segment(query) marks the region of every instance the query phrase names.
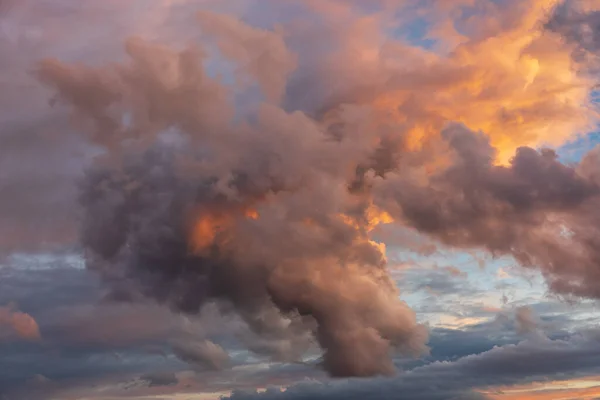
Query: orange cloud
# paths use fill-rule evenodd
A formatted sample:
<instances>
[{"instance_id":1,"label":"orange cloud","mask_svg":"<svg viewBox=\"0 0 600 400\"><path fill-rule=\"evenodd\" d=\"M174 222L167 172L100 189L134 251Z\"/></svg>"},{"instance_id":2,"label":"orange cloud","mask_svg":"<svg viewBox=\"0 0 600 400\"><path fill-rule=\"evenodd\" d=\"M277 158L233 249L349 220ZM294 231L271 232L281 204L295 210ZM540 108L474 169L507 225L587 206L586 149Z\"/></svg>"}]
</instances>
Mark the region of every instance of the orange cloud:
<instances>
[{"instance_id":1,"label":"orange cloud","mask_svg":"<svg viewBox=\"0 0 600 400\"><path fill-rule=\"evenodd\" d=\"M595 84L594 80L577 72L578 67L571 57L573 49L559 36L542 28L550 12L558 2L554 0L511 1L511 6L498 5L491 1L481 1L474 16L464 17L464 1L450 5L443 3L423 14L433 22L428 37L438 40L438 46L428 50L384 36L381 26L386 26L385 17L356 17L343 42L352 60L342 65L339 54L335 55L338 62L330 62L332 79L340 79L334 75L355 75L356 87L353 96L364 104L372 105L384 115L391 116L407 130L406 147L417 150L425 140L437 136L441 128L449 121L461 122L474 130L480 130L490 136L492 145L498 149L498 162L507 163L518 146L558 145L593 128L598 116L589 103L589 95ZM450 45L440 48L449 38L453 38ZM457 33L456 26L467 33Z\"/></svg>"},{"instance_id":2,"label":"orange cloud","mask_svg":"<svg viewBox=\"0 0 600 400\"><path fill-rule=\"evenodd\" d=\"M28 314L16 311L12 307L8 306L6 307L0 307L0 338L7 337L9 338L15 335L20 338L28 340L36 340L41 338L41 336L37 322Z\"/></svg>"},{"instance_id":3,"label":"orange cloud","mask_svg":"<svg viewBox=\"0 0 600 400\"><path fill-rule=\"evenodd\" d=\"M198 253L204 251L212 245L218 240L226 241L228 237L228 231L233 228L238 218L254 220L259 219L259 214L254 208L245 208L247 209L226 212L222 210L212 211L207 211L203 210L198 212L198 216L194 220L190 235L190 245L191 249L194 253Z\"/></svg>"},{"instance_id":4,"label":"orange cloud","mask_svg":"<svg viewBox=\"0 0 600 400\"><path fill-rule=\"evenodd\" d=\"M570 400L574 399L587 400L592 400L600 396L600 387L598 377L588 377L577 379L558 381L543 382L507 387L499 387L479 392L486 395L491 400Z\"/></svg>"}]
</instances>

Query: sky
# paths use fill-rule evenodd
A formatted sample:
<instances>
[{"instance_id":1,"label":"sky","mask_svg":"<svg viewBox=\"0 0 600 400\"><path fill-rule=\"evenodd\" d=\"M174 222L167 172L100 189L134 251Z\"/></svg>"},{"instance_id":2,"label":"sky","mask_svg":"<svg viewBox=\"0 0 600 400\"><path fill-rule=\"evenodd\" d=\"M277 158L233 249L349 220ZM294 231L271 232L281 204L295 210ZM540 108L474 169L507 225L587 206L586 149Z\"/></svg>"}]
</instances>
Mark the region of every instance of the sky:
<instances>
[{"instance_id":1,"label":"sky","mask_svg":"<svg viewBox=\"0 0 600 400\"><path fill-rule=\"evenodd\" d=\"M403 399L418 400L600 399L600 155L597 106L600 59L600 1L594 0L0 0L0 400L205 400Z\"/></svg>"}]
</instances>

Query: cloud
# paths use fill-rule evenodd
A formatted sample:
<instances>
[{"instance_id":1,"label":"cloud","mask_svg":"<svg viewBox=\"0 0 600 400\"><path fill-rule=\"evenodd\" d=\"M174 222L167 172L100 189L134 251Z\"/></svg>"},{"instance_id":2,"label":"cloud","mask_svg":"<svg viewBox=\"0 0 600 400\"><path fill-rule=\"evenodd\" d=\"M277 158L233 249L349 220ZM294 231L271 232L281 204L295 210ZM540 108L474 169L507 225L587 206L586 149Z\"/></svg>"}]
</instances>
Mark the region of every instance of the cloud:
<instances>
[{"instance_id":1,"label":"cloud","mask_svg":"<svg viewBox=\"0 0 600 400\"><path fill-rule=\"evenodd\" d=\"M0 204L0 217L3 222L0 232L0 254L9 254L13 251L26 251L59 248L66 243L71 243L77 238L77 223L72 206L76 201L77 191L74 183L80 173L74 168L81 162L84 149L76 138L70 142L65 142L57 138L59 131L68 129L68 123L62 118L43 117L42 121L32 121L9 124L3 124L3 131L0 137L0 145L2 152L0 163L3 173L0 179L0 188L3 194Z\"/></svg>"},{"instance_id":2,"label":"cloud","mask_svg":"<svg viewBox=\"0 0 600 400\"><path fill-rule=\"evenodd\" d=\"M573 133L592 127L593 117L586 105L589 92L594 83L591 79L577 75L571 68L570 49L563 46L560 38L540 28L545 20L552 2L532 1L511 1L505 6L492 1L479 2L479 7L468 2L427 2L411 7L412 2L397 6L397 11L419 16L431 24L430 33L437 40L455 42L445 51L428 51L390 38L381 29L397 21L389 21L390 12L364 15L346 3L346 13L327 14L322 25L311 24L298 34L307 42L316 36L328 38L319 44L328 50L336 49L324 54L325 65L312 66L313 73L298 79L298 91L292 82L289 93L292 98L306 98L311 82L324 80L328 84L323 89L315 88L315 93L327 93L326 99L318 98L328 111L340 104L365 104L389 115L402 127L406 144L412 148L419 147L422 142L436 137L447 121L462 122L472 129L485 131L498 151L497 158L506 163L519 145L559 144ZM401 141L397 139L388 149L393 152ZM553 119L555 125L547 125L547 118Z\"/></svg>"},{"instance_id":3,"label":"cloud","mask_svg":"<svg viewBox=\"0 0 600 400\"><path fill-rule=\"evenodd\" d=\"M82 398L161 395L166 396L189 396L223 391L280 385L286 386L310 377L319 381L329 381L323 372L314 369L314 361L303 363L268 363L244 353L239 347L231 344L225 336L235 335L236 326L227 325L220 326L217 320L192 318L182 330L165 328L177 322L177 316L167 317L162 307L112 303L107 303L103 312L95 313L96 307L74 308L76 319L83 325L115 327L110 335L101 332L91 336L85 330L75 329L69 335L67 330L58 330L52 326L73 326L64 305L59 305L61 318L52 318L58 314L53 301L49 305L50 310L41 311L46 317L40 320L40 327L44 333L44 347L30 342L31 347L26 348L9 345L0 349L4 356L1 370L10 372L2 376L0 386L7 390L20 388L36 374L42 374L52 380L52 385L45 385L47 398L49 392L56 398ZM429 342L431 354L421 360L394 359L394 364L405 371L436 361L455 361L467 355L486 352L496 347L518 342L512 322L506 327L491 322L456 330L433 328ZM229 368L217 371L201 366L187 365L173 356L168 345L179 339L197 344L207 333L210 338L231 353ZM153 376L158 371L157 376L175 374L180 383L167 386L159 385L149 387L146 375ZM447 393L453 393L461 399L465 389L447 389L443 383L435 394L432 389L423 388L423 395L435 395L439 398L453 398ZM544 304L533 306L546 322L548 313L554 313L556 309ZM125 324L123 329L117 329L121 324L115 316L121 314L122 320L131 320L131 324ZM559 332L556 338L570 342L569 335ZM556 303L555 307L564 313L568 306ZM35 398L29 389L22 398ZM196 373L178 372L191 367ZM31 279L41 273L28 271ZM86 311L89 317L81 320L82 311ZM431 385L431 381L422 380L424 386ZM47 281L41 278L40 285L47 285ZM82 332L82 338L76 338L76 332ZM449 308L456 308L458 304L449 304ZM570 312L575 319L579 317L577 313ZM140 330L131 329L138 323ZM80 301L91 301L83 296ZM214 327L215 335L209 335Z\"/></svg>"},{"instance_id":4,"label":"cloud","mask_svg":"<svg viewBox=\"0 0 600 400\"><path fill-rule=\"evenodd\" d=\"M46 251L77 243L78 223L75 208L77 201L76 182L88 160L94 153L90 145L75 133L67 115L59 109L49 111L48 104L49 93L31 73L39 59L46 57L65 57L71 60L84 58L88 61L115 57L113 42L120 32L120 15L110 17L112 27L100 33L89 27L99 18L106 17L107 2L103 2L104 6L74 5L62 0L42 3L24 0L3 2L8 8L5 13L0 12L0 51L3 55L0 65L4 75L0 82L0 167L3 172L0 178L0 189L3 194L0 204L0 254L4 255L21 251ZM80 47L81 42L94 41L93 51L89 46ZM79 29L80 35L72 35L71 29ZM70 28L66 28L63 19L69 20Z\"/></svg>"},{"instance_id":5,"label":"cloud","mask_svg":"<svg viewBox=\"0 0 600 400\"><path fill-rule=\"evenodd\" d=\"M598 52L600 43L600 37L596 28L600 19L600 8L594 2L588 1L564 1L557 6L546 24L547 28L563 37L565 41L573 46L573 58L585 68L586 63L597 62L594 58L598 56Z\"/></svg>"},{"instance_id":6,"label":"cloud","mask_svg":"<svg viewBox=\"0 0 600 400\"><path fill-rule=\"evenodd\" d=\"M322 366L334 376L388 375L395 371L392 354L418 355L426 351L427 332L402 300L388 272L385 246L374 239L376 225L396 223L403 229L460 249L484 249L495 255L511 255L523 266L541 269L553 291L597 298L598 198L598 152L592 152L577 166L560 164L554 151L535 147L558 144L593 125L596 117L588 99L597 83L572 62L573 45L563 39L571 33L544 24L554 2L514 0L510 4L431 1L416 6L401 2L378 2L368 7L358 2L268 2L282 17L281 28L268 21L202 12L198 16L185 1L152 9L137 29L128 29L132 8L114 1L96 7L59 4L71 19L92 24L94 12L118 16L120 28L98 37L95 62L73 62L92 56L56 49L66 31L58 25L54 41L45 39L51 29L44 25L26 41L40 61L32 72L40 84L31 95L39 101L50 90L57 115L64 119L66 109L75 124L68 135L59 135L48 159L34 134L23 144L37 161L35 170L20 170L27 160L9 160L10 176L1 183L10 190L0 203L0 212L27 227L7 248L18 248L23 241L36 245L46 236L61 244L72 241L78 220L87 266L101 276L115 300L151 299L176 311L195 315L216 302L224 314L235 312L262 342L247 348L280 360L298 360L317 343L324 355ZM208 66L215 61L210 46L173 44L173 36L190 38L197 34L174 35L162 25L186 13L201 20L193 29L204 33L234 67L238 80L255 82L259 95L229 76L219 77ZM388 35L395 17L408 10L424 17L436 46L425 50ZM105 328L81 334L91 342L116 341L140 334L132 321L148 321L140 309L131 320L99 306L98 318L123 327L122 338ZM432 275L426 285L451 293L461 289ZM86 315L73 315L71 333L86 327ZM221 352L201 341L200 360ZM67 153L84 149L85 155L70 164L64 161ZM419 240L398 234L397 239L418 248ZM12 72L33 60L16 58ZM164 37L163 45L141 34L155 29L152 39ZM198 348L180 350L189 360ZM435 244L421 248L423 253L435 252ZM73 218L76 197L81 218ZM113 52L125 36L124 51ZM6 233L20 231L12 223ZM45 169L59 160L60 168Z\"/></svg>"},{"instance_id":7,"label":"cloud","mask_svg":"<svg viewBox=\"0 0 600 400\"><path fill-rule=\"evenodd\" d=\"M487 398L473 391L499 385L511 385L556 376L574 376L593 373L600 367L597 346L596 336L592 334L585 336L575 336L568 340L528 340L517 344L494 348L481 354L467 356L453 362L436 362L414 369L395 378L381 379L355 380L326 384L300 384L289 388L283 392L272 390L262 394L254 393L235 392L228 398L237 400L262 399L389 399L433 400L446 399Z\"/></svg>"},{"instance_id":8,"label":"cloud","mask_svg":"<svg viewBox=\"0 0 600 400\"><path fill-rule=\"evenodd\" d=\"M151 373L143 375L139 378L142 380L147 381L150 386L163 386L176 385L179 381L177 377L174 373Z\"/></svg>"},{"instance_id":9,"label":"cloud","mask_svg":"<svg viewBox=\"0 0 600 400\"><path fill-rule=\"evenodd\" d=\"M553 150L543 149L539 151L524 147L519 149L508 167L493 165L494 151L485 135L469 131L460 126L450 126L443 133L453 154L451 164L427 177L425 183L419 183L407 174L388 175L376 189L380 207L391 211L394 218L405 221L420 231L428 233L452 246L465 248L482 247L494 254L511 254L521 265L540 268L554 291L594 297L596 290L592 280L595 273L595 214L592 210L598 200L599 188L594 180L589 178L586 171L596 158L591 152L580 167L560 164ZM574 263L578 268L571 268Z\"/></svg>"},{"instance_id":10,"label":"cloud","mask_svg":"<svg viewBox=\"0 0 600 400\"><path fill-rule=\"evenodd\" d=\"M530 307L525 306L517 308L515 315L515 320L516 324L517 332L521 334L526 334L536 332L539 322Z\"/></svg>"},{"instance_id":11,"label":"cloud","mask_svg":"<svg viewBox=\"0 0 600 400\"><path fill-rule=\"evenodd\" d=\"M201 11L198 16L203 32L216 38L218 48L224 56L235 61L239 67L253 78L257 80L268 99L276 102L280 100L284 93L288 75L296 68L296 56L287 47L284 41L282 33L254 28L229 15L217 14L207 11Z\"/></svg>"},{"instance_id":12,"label":"cloud","mask_svg":"<svg viewBox=\"0 0 600 400\"><path fill-rule=\"evenodd\" d=\"M400 299L386 271L381 246L369 240L361 214L366 215L368 204L356 204L343 185L353 171L349 156L364 158L367 152L352 141L332 142L316 123L301 113L290 113L269 104L259 107L257 126L231 126L227 90L202 70L201 52L191 49L179 52L134 38L126 44L131 63L113 68L96 68L66 65L53 59L41 63L37 74L44 83L58 90L60 100L73 104L76 115L90 119L95 133L90 137L108 150L115 163L99 161L87 174L80 199L84 210L82 243L88 250L88 264L110 280L183 311L195 313L210 300L220 300L233 306L255 332L267 337L298 336L295 332L313 332L324 352L324 367L335 376L389 374L394 369L388 354L393 348L413 355L425 350L426 331ZM162 130L175 125L186 147L166 144L158 138ZM237 26L236 34L272 38L250 28ZM124 112L133 117L128 124L121 124ZM185 149L206 150L206 158ZM359 353L359 357L348 357L349 348ZM349 215L350 209L359 206L357 215ZM331 157L340 146L343 150L338 157ZM316 200L323 206L320 210L312 207ZM264 55L261 45L255 51Z\"/></svg>"},{"instance_id":13,"label":"cloud","mask_svg":"<svg viewBox=\"0 0 600 400\"><path fill-rule=\"evenodd\" d=\"M9 339L14 338L26 340L37 340L41 338L39 327L36 321L28 314L14 310L9 305L4 307L0 307L0 339Z\"/></svg>"},{"instance_id":14,"label":"cloud","mask_svg":"<svg viewBox=\"0 0 600 400\"><path fill-rule=\"evenodd\" d=\"M236 317L222 316L214 304L206 304L201 314L191 317L180 315L154 303L117 302L106 298L106 288L99 284L97 277L82 268L78 254L58 254L12 255L0 269L0 304L6 304L12 298L22 311L11 308L11 314L27 312L36 322L43 336L37 340L20 339L14 330L2 324L0 346L0 389L11 398L48 398L50 391L60 398L69 398L66 393L72 389L83 396L94 392L93 385L120 387L120 382L129 382L140 376L158 371L169 373L193 368L195 372L204 376L212 373L208 379L215 391L228 389L228 376L252 379L256 373L252 366L265 362L267 355L276 354L277 350L263 351L261 345L282 346L280 353L285 353L293 343L258 338ZM40 389L41 394L36 397L29 391L35 388L30 384L36 375L43 375L52 381ZM193 356L178 358L173 344L188 344ZM212 348L204 346L199 353L194 346L209 340L213 342ZM244 350L246 346L254 349L262 356L257 357ZM138 382L142 391L149 386ZM224 367L219 372L213 372L215 367ZM220 356L228 361L220 365ZM264 381L270 378L261 376Z\"/></svg>"},{"instance_id":15,"label":"cloud","mask_svg":"<svg viewBox=\"0 0 600 400\"><path fill-rule=\"evenodd\" d=\"M218 370L224 368L229 363L229 357L226 351L219 345L207 340L197 341L177 341L172 344L172 349L176 356L187 362L212 369Z\"/></svg>"},{"instance_id":16,"label":"cloud","mask_svg":"<svg viewBox=\"0 0 600 400\"><path fill-rule=\"evenodd\" d=\"M442 267L434 266L434 268L427 268L417 264L417 265L405 269L397 274L400 286L407 291L412 293L419 291L425 291L435 296L463 295L468 293L473 295L477 294L478 289L470 284L466 278L466 274L455 267Z\"/></svg>"},{"instance_id":17,"label":"cloud","mask_svg":"<svg viewBox=\"0 0 600 400\"><path fill-rule=\"evenodd\" d=\"M96 347L115 350L121 348L127 348L133 345L141 346L151 344L177 334L182 329L180 318L163 308L152 305L136 304L112 304L96 305L90 304L78 306L65 307L52 310L46 321L46 330L51 334L53 339L63 346L85 347L89 348Z\"/></svg>"},{"instance_id":18,"label":"cloud","mask_svg":"<svg viewBox=\"0 0 600 400\"><path fill-rule=\"evenodd\" d=\"M190 367L174 356L169 343L176 340L199 340L217 335L220 342L229 349L238 350L233 336L247 334L237 322L219 316L208 305L202 314L190 319L181 316L155 304L124 303L106 300L105 290L91 272L79 268L78 255L68 254L12 255L0 269L0 303L5 304L12 298L22 311L9 307L0 308L0 371L0 388L8 392L31 389L30 380L37 375L43 375L52 381L47 390L60 390L73 386L85 386L88 382L101 380L109 374L120 380L133 374L141 375L159 370L169 372ZM230 366L246 364L245 358L236 356ZM36 398L25 393L22 398ZM27 337L18 337L19 331ZM47 398L47 393L38 398Z\"/></svg>"}]
</instances>

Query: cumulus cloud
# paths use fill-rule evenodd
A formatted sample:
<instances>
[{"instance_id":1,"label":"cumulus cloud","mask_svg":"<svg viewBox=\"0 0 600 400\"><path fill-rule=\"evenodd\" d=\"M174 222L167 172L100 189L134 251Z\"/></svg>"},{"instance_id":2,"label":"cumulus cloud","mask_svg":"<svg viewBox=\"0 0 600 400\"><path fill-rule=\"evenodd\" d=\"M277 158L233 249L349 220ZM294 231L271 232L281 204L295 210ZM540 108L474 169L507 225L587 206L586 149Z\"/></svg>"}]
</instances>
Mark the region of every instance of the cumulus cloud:
<instances>
[{"instance_id":1,"label":"cumulus cloud","mask_svg":"<svg viewBox=\"0 0 600 400\"><path fill-rule=\"evenodd\" d=\"M236 18L228 15L203 11L197 14L203 31L207 34L216 37L218 47L224 56L235 61L241 70L257 80L267 98L272 101L278 102L284 93L288 75L296 69L296 56L286 46L282 33L255 28L243 23Z\"/></svg>"},{"instance_id":2,"label":"cumulus cloud","mask_svg":"<svg viewBox=\"0 0 600 400\"><path fill-rule=\"evenodd\" d=\"M369 8L358 2L266 2L284 16L281 27L262 20L253 25L231 16L205 11L195 15L197 27L235 68L236 82L209 71L211 50L207 44L180 47L133 36L125 40L125 59L113 64L78 64L57 56L39 61L33 75L53 93L52 104L70 109L80 140L99 149L79 183L80 239L88 267L101 275L117 300L150 298L183 313L199 313L207 304L220 303L222 313L235 312L263 341L286 346L247 346L282 360L298 359L316 342L323 352L323 367L334 376L364 376L394 373L393 351L414 356L426 351L427 332L402 300L388 272L385 245L372 239L376 226L395 223L452 247L485 249L495 255L511 255L524 266L542 269L553 291L597 298L599 180L597 152L592 152L577 166L561 164L553 150L534 148L541 145L556 145L594 124L596 116L588 101L596 82L573 63L573 44L563 38L574 34L544 23L555 2L513 0L508 6L489 0L479 8L468 2L431 1L417 6L402 2L374 2ZM388 35L391 18L406 11L424 15L438 49L424 49ZM221 366L225 357L218 346L203 342L173 346L182 357ZM262 95L239 96L248 80L256 82ZM54 202L68 209L74 196L68 188ZM0 204L0 212L17 206L22 195ZM252 103L250 116L240 112L240 103Z\"/></svg>"},{"instance_id":3,"label":"cumulus cloud","mask_svg":"<svg viewBox=\"0 0 600 400\"><path fill-rule=\"evenodd\" d=\"M309 97L307 103L315 98L328 111L344 103L370 105L392 118L406 134L405 144L414 149L429 138L436 138L447 121L462 122L472 129L485 131L498 151L498 159L506 163L512 156L516 147L524 145L558 144L576 132L586 129L594 120L587 105L589 90L595 83L591 78L579 75L572 69L571 48L563 44L561 37L541 28L554 2L532 0L503 2L483 1L478 6L463 2L423 2L419 4L396 2L396 11L421 16L430 27L429 36L446 51L428 51L401 41L394 41L382 31L392 14L384 12L365 15L347 2L336 2L338 10L325 14L323 25L300 25L298 34L307 42L318 35L320 42L314 52L325 49L322 56L327 62L302 71L290 87L291 100ZM326 86L311 89L310 82L325 76ZM397 139L386 146L390 152L400 144Z\"/></svg>"},{"instance_id":4,"label":"cumulus cloud","mask_svg":"<svg viewBox=\"0 0 600 400\"><path fill-rule=\"evenodd\" d=\"M443 135L450 148L452 162L425 178L425 183L416 181L407 174L389 175L377 189L381 192L375 197L381 208L390 210L395 218L405 221L419 230L434 235L447 244L458 247L483 247L495 254L510 254L524 266L541 268L554 291L592 297L597 296L594 280L597 259L595 239L598 235L593 209L599 200L599 187L586 171L595 161L595 153L591 152L580 167L561 164L553 150L545 149L538 151L525 147L519 148L509 166L493 165L495 151L484 134L466 130L462 125L447 127Z\"/></svg>"},{"instance_id":5,"label":"cumulus cloud","mask_svg":"<svg viewBox=\"0 0 600 400\"><path fill-rule=\"evenodd\" d=\"M226 88L203 73L201 53L193 49L177 52L136 39L127 43L130 64L104 69L66 65L53 59L42 62L37 73L42 81L57 89L61 100L74 105L77 114L93 122L93 140L109 149L108 162L99 161L87 175L80 200L85 208L82 240L89 252L88 265L104 274L105 278L186 312L197 312L211 298L233 305L254 331L275 337L311 330L325 352L324 365L334 375L392 374L394 368L387 354L393 347L414 355L424 350L425 329L416 323L414 314L397 297L397 292L387 273L381 246L367 238L367 202L352 198L344 185L354 172L350 154L361 159L369 155L352 140L332 140L319 124L300 113L288 113L274 106L261 106L255 126L238 126L231 123ZM258 43L255 51L265 55L260 41L271 42L273 37L236 23L236 35L249 35ZM186 143L183 147L165 144L156 138L169 126L178 129L178 137ZM290 64L279 65L270 59L260 59L287 73ZM132 116L128 125L121 124L125 112ZM225 34L211 19L214 33ZM320 210L312 207L315 200L321 204ZM338 148L339 156L332 158Z\"/></svg>"}]
</instances>

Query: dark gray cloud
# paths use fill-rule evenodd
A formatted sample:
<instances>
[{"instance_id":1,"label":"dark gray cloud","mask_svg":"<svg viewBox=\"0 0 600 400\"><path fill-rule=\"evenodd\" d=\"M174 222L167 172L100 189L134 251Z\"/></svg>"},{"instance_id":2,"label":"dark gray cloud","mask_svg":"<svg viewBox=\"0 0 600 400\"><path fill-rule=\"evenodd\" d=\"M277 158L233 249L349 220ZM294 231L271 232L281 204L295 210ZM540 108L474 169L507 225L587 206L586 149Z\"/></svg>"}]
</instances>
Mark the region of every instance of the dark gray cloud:
<instances>
[{"instance_id":1,"label":"dark gray cloud","mask_svg":"<svg viewBox=\"0 0 600 400\"><path fill-rule=\"evenodd\" d=\"M118 302L106 296L107 289L94 274L82 268L83 261L78 253L31 254L18 254L8 257L0 268L0 315L31 317L39 326L40 337L35 340L14 335L5 338L0 334L0 388L13 393L21 389L34 389L29 383L41 374L51 381L44 390L60 391L72 387L91 387L98 382L117 383L124 379L158 371L174 372L193 368L196 373L205 374L214 369L226 367L222 374L236 376L235 367L245 367L265 361L265 357L252 357L245 348L256 348L258 353L272 355L276 350L265 352L258 349L264 343L237 318L223 317L215 305L206 305L201 314L193 317L182 316L154 303ZM290 344L283 341L268 341L283 347L282 354ZM215 388L223 391L228 382L220 382ZM22 398L37 398L29 391L25 391Z\"/></svg>"},{"instance_id":2,"label":"dark gray cloud","mask_svg":"<svg viewBox=\"0 0 600 400\"><path fill-rule=\"evenodd\" d=\"M6 288L19 286L27 290L21 295L29 301L21 303L39 320L43 340L38 343L8 343L0 348L0 386L23 399L44 398L44 393L55 393L58 398L67 390L80 390L81 396L93 393L94 387L100 385L113 387L118 394L139 390L141 394L152 382L160 388L178 371L193 368L197 375L189 381L184 380L166 387L184 390L188 383L197 391L217 391L235 388L262 387L275 384L286 385L300 381L306 377L327 381L326 377L314 368L319 359L306 363L265 365L258 359L238 354L244 348L232 341L224 340L223 336L234 334L238 328L234 325L224 324L209 314L196 322L191 318L188 324L162 307L147 304L95 303L103 298L104 290L95 279L84 270L72 268L57 268L59 257L54 258L55 268L35 270L48 264L42 256L21 258L1 280ZM514 325L510 320L506 327L493 321L459 330L433 329L429 343L431 354L420 361L396 359L394 364L406 371L437 361L454 363L471 354L487 353L496 346L511 346L518 342ZM456 386L448 388L443 379L435 388L427 388L433 378L426 372L413 390L421 392L424 399L461 397L469 387ZM205 366L213 357L202 338L215 341L232 354L228 365L234 367L215 372ZM562 344L566 352L575 351L594 338L590 336L579 339L563 335ZM564 309L568 305L559 306L533 305L544 321L545 314ZM37 374L45 376L50 382L30 384ZM540 350L561 347L540 342ZM514 352L531 351L530 347L521 344ZM73 265L78 265L76 257L65 257ZM577 369L573 357L570 367L575 374ZM205 344L201 352L195 351L199 343ZM591 371L582 363L581 373ZM195 381L212 383L194 386ZM27 391L19 392L25 385L29 385ZM178 351L172 352L172 347L179 345ZM150 380L153 376L166 380ZM404 391L410 394L410 384ZM368 385L369 390L380 390ZM179 361L176 356L191 363ZM385 381L380 385L387 386L389 381ZM490 377L489 384L496 384Z\"/></svg>"},{"instance_id":3,"label":"dark gray cloud","mask_svg":"<svg viewBox=\"0 0 600 400\"><path fill-rule=\"evenodd\" d=\"M49 309L54 309L65 306L89 304L97 300L102 294L103 290L98 279L83 268L83 261L78 254L35 254L15 254L3 260L0 269L0 304L13 303L26 312L39 316Z\"/></svg>"},{"instance_id":4,"label":"dark gray cloud","mask_svg":"<svg viewBox=\"0 0 600 400\"><path fill-rule=\"evenodd\" d=\"M567 340L551 340L547 339L531 340L512 345L497 347L480 354L467 356L452 362L435 362L409 371L396 378L386 379L354 380L328 384L306 384L293 386L283 393L273 390L263 394L235 393L227 398L234 399L391 399L397 400L404 399L419 400L485 398L471 391L474 387L480 389L488 386L516 384L556 376L567 377L582 374L594 374L600 367L600 355L598 351L597 332L585 335L572 337Z\"/></svg>"},{"instance_id":5,"label":"dark gray cloud","mask_svg":"<svg viewBox=\"0 0 600 400\"><path fill-rule=\"evenodd\" d=\"M95 304L101 299L103 291L97 279L87 271L66 266L59 261L65 257L52 257L42 255L13 259L10 266L0 267L0 305L13 304L33 317L39 326L40 338L33 342L24 340L0 342L0 387L10 391L22 388L38 374L46 377L59 387L66 381L88 378L116 372L151 371L158 365L174 365L161 355L151 352L155 348L168 349L166 342L170 333L177 331L176 318L155 307L113 305L107 304L99 306ZM36 266L45 268L36 270Z\"/></svg>"},{"instance_id":6,"label":"dark gray cloud","mask_svg":"<svg viewBox=\"0 0 600 400\"><path fill-rule=\"evenodd\" d=\"M140 379L148 382L149 386L163 386L176 385L179 381L177 377L174 373L150 373L141 376Z\"/></svg>"},{"instance_id":7,"label":"dark gray cloud","mask_svg":"<svg viewBox=\"0 0 600 400\"><path fill-rule=\"evenodd\" d=\"M11 311L6 315L27 316L35 321L39 329L39 338L33 341L26 337L13 336L0 341L0 387L7 392L22 389L37 375L43 375L51 381L50 389L59 390L63 387L120 373L124 375L151 373L159 369L167 371L189 368L188 364L173 353L171 343L213 338L217 331L222 344L234 351L240 347L235 338L236 334L244 335L245 331L239 329L235 322L222 319L209 306L203 314L192 319L183 317L155 304L121 303L106 299L106 290L97 277L81 267L83 262L77 253L57 254L13 255L0 268L0 312ZM245 364L246 359L237 357L231 365Z\"/></svg>"}]
</instances>

